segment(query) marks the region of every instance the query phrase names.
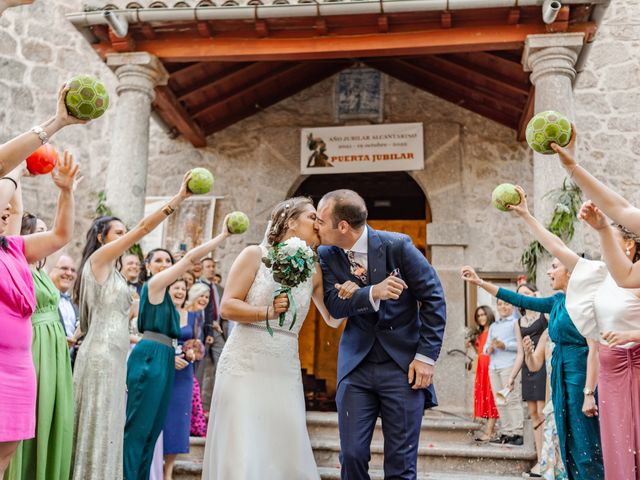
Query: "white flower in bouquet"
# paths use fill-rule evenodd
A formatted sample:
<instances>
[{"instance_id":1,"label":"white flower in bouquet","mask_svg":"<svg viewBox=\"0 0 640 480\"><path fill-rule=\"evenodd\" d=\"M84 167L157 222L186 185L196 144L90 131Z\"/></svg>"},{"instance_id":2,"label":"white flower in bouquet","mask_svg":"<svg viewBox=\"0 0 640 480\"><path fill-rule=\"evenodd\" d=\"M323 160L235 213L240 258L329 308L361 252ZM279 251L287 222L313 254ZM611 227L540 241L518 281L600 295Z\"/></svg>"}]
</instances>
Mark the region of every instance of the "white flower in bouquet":
<instances>
[{"instance_id":1,"label":"white flower in bouquet","mask_svg":"<svg viewBox=\"0 0 640 480\"><path fill-rule=\"evenodd\" d=\"M296 287L306 281L313 273L315 269L316 254L304 241L297 237L291 237L285 241L275 245L268 252L267 256L263 257L262 261L266 266L272 270L273 277L275 281L281 284L281 288L275 291L274 298L282 293L287 294L289 301L290 308L293 318L289 330L293 328L297 318L295 301L291 293L291 289ZM279 325L283 326L285 317L285 313L281 313L279 317ZM270 334L274 335L267 317L267 328Z\"/></svg>"}]
</instances>

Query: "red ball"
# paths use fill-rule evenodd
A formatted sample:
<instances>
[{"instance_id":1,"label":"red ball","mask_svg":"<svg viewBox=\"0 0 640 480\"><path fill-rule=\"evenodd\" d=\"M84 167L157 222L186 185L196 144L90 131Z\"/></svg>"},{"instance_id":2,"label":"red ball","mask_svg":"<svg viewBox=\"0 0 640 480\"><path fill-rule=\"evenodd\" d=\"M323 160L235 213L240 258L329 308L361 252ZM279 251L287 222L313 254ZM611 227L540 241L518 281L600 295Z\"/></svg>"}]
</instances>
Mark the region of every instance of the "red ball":
<instances>
[{"instance_id":1,"label":"red ball","mask_svg":"<svg viewBox=\"0 0 640 480\"><path fill-rule=\"evenodd\" d=\"M58 154L55 148L49 144L45 144L40 147L26 159L28 171L33 175L47 174L53 170L59 160Z\"/></svg>"}]
</instances>

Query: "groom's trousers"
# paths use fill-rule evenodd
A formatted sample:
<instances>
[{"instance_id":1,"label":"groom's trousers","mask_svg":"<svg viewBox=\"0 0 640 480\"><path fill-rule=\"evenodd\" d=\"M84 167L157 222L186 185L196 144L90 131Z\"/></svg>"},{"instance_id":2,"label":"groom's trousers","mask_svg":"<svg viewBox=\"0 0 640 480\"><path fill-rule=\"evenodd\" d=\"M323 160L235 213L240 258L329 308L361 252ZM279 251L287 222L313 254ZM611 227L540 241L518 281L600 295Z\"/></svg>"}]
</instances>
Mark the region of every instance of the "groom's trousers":
<instances>
[{"instance_id":1,"label":"groom's trousers","mask_svg":"<svg viewBox=\"0 0 640 480\"><path fill-rule=\"evenodd\" d=\"M346 376L338 385L336 399L338 411L341 448L340 456L342 480L369 480L368 468L371 441L378 415L382 417L382 428L384 439L384 471L386 480L415 480L417 475L417 453L425 402L425 390L412 390L408 382L408 374L386 355L376 357L370 354L360 365Z\"/></svg>"}]
</instances>

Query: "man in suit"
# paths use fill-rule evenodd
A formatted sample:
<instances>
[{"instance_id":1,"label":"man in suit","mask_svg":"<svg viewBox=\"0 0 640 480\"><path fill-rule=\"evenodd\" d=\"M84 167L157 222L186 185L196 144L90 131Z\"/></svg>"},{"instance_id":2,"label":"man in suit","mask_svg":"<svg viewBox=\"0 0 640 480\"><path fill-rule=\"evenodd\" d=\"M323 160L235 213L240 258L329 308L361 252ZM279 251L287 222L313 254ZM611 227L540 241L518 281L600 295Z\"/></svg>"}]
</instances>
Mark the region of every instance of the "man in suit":
<instances>
[{"instance_id":1,"label":"man in suit","mask_svg":"<svg viewBox=\"0 0 640 480\"><path fill-rule=\"evenodd\" d=\"M70 295L72 288L77 276L75 263L71 257L63 253L58 259L55 265L49 273L53 283L60 293L60 301L58 309L61 323L67 338L67 343L70 348L71 357L73 362L75 356L75 345L77 341L79 315L79 309L73 302Z\"/></svg>"},{"instance_id":2,"label":"man in suit","mask_svg":"<svg viewBox=\"0 0 640 480\"><path fill-rule=\"evenodd\" d=\"M203 327L205 338L205 358L199 363L199 369L203 369L198 373L202 379L201 391L203 407L205 411L209 410L213 388L215 381L215 375L219 358L222 352L228 333L228 321L220 318L219 307L222 296L223 290L221 286L214 283L216 268L216 263L213 258L207 257L202 260L202 275L199 281L209 286L210 290L210 295L209 302L204 312L205 317Z\"/></svg>"},{"instance_id":3,"label":"man in suit","mask_svg":"<svg viewBox=\"0 0 640 480\"><path fill-rule=\"evenodd\" d=\"M317 222L322 245L319 250L324 282L325 303L333 318L348 317L338 353L338 383L336 397L341 445L342 478L352 480L369 479L368 470L371 440L378 415L382 418L385 478L415 479L418 446L424 409L438 405L432 383L434 365L440 353L446 320L446 307L442 287L434 269L406 235L374 230L366 224L367 212L365 202L355 191L338 190L326 194L318 204ZM348 280L356 282L360 287L349 299L343 299L341 284Z\"/></svg>"}]
</instances>

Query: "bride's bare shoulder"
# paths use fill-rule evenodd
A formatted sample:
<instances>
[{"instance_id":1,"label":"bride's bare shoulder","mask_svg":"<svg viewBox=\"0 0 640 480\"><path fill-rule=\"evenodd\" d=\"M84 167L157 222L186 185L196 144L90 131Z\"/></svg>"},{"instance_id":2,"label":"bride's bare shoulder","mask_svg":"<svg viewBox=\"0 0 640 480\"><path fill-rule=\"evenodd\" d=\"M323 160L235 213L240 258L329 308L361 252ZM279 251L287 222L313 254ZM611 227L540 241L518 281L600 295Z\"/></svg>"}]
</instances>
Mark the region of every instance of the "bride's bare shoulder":
<instances>
[{"instance_id":1,"label":"bride's bare shoulder","mask_svg":"<svg viewBox=\"0 0 640 480\"><path fill-rule=\"evenodd\" d=\"M248 266L252 264L258 266L261 262L263 254L261 247L257 245L252 245L243 249L239 256L238 256L235 263L241 263Z\"/></svg>"}]
</instances>

